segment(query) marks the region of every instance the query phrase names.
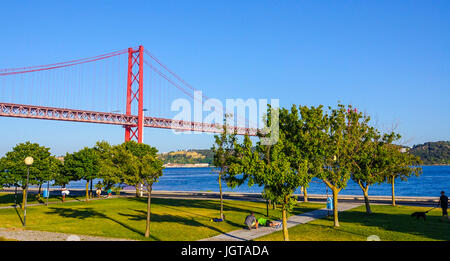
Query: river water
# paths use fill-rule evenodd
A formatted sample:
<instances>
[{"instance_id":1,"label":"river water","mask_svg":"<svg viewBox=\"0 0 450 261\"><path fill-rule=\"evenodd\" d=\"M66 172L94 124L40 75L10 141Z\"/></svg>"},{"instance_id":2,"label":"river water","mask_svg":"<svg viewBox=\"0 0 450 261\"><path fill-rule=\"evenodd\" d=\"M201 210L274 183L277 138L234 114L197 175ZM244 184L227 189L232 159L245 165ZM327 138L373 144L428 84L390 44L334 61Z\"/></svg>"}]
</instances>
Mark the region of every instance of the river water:
<instances>
[{"instance_id":1,"label":"river water","mask_svg":"<svg viewBox=\"0 0 450 261\"><path fill-rule=\"evenodd\" d=\"M207 191L218 192L219 188L217 179L218 175L214 173L212 168L168 168L163 171L164 175L161 177L159 182L154 184L154 190L181 191ZM418 177L412 177L406 181L397 180L395 186L396 196L439 196L440 191L443 190L450 194L450 166L423 166L423 174ZM308 191L309 194L327 194L326 185L318 179L314 178L310 184ZM390 184L381 184L379 185L373 185L369 190L369 195L391 195L391 188ZM223 191L230 192L253 192L260 193L263 188L256 186L250 187L246 184L234 189L230 189L223 183ZM363 190L354 182L350 180L345 189L339 193L343 195L361 195ZM85 181L77 181L69 183L68 188L85 188ZM296 192L300 194L300 190ZM93 182L96 184L97 180Z\"/></svg>"}]
</instances>

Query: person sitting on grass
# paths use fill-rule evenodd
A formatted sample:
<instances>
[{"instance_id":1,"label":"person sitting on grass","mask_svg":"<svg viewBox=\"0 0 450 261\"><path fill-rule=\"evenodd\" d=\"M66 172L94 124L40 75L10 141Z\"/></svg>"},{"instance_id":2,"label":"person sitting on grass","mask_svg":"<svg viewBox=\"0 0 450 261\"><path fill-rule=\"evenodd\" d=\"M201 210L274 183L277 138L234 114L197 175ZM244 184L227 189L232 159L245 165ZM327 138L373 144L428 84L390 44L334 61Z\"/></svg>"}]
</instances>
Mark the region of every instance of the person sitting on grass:
<instances>
[{"instance_id":1,"label":"person sitting on grass","mask_svg":"<svg viewBox=\"0 0 450 261\"><path fill-rule=\"evenodd\" d=\"M98 187L96 191L97 197L101 197L101 190L102 192L101 187Z\"/></svg>"},{"instance_id":2,"label":"person sitting on grass","mask_svg":"<svg viewBox=\"0 0 450 261\"><path fill-rule=\"evenodd\" d=\"M448 197L446 196L444 191L441 191L441 194L438 205L439 206L442 208L442 215L441 222L443 222L444 218L445 216L449 222L450 220L450 216L449 218L447 210L448 208Z\"/></svg>"},{"instance_id":3,"label":"person sitting on grass","mask_svg":"<svg viewBox=\"0 0 450 261\"><path fill-rule=\"evenodd\" d=\"M97 188L96 191L97 197L101 197L102 187L102 185L100 181L98 181L98 183L94 186Z\"/></svg>"},{"instance_id":4,"label":"person sitting on grass","mask_svg":"<svg viewBox=\"0 0 450 261\"><path fill-rule=\"evenodd\" d=\"M260 217L257 221L257 223L261 226L273 227L278 228L281 226L281 222L276 221L272 221L264 218L262 217Z\"/></svg>"},{"instance_id":5,"label":"person sitting on grass","mask_svg":"<svg viewBox=\"0 0 450 261\"><path fill-rule=\"evenodd\" d=\"M257 229L258 227L258 222L255 217L253 212L251 212L250 215L247 216L244 222L250 231L253 228Z\"/></svg>"}]
</instances>

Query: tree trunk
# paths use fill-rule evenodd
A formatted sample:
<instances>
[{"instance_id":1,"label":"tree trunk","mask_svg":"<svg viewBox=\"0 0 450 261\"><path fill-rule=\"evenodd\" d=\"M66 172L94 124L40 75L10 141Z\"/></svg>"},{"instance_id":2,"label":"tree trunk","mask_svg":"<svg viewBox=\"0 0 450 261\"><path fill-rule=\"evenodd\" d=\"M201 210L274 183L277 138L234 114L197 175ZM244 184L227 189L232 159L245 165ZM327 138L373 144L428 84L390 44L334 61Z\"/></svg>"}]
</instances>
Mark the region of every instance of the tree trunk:
<instances>
[{"instance_id":1,"label":"tree trunk","mask_svg":"<svg viewBox=\"0 0 450 261\"><path fill-rule=\"evenodd\" d=\"M372 212L370 207L370 203L368 195L369 186L367 185L368 186L364 189L363 190L364 197L366 210L366 214L372 214Z\"/></svg>"},{"instance_id":2,"label":"tree trunk","mask_svg":"<svg viewBox=\"0 0 450 261\"><path fill-rule=\"evenodd\" d=\"M138 183L135 187L136 193L136 197L139 198L140 197L139 192L140 192L139 188L139 184Z\"/></svg>"},{"instance_id":3,"label":"tree trunk","mask_svg":"<svg viewBox=\"0 0 450 261\"><path fill-rule=\"evenodd\" d=\"M285 201L283 202L282 211L282 219L283 231L283 235L284 241L289 241L289 238L287 226L287 218L286 207L287 201L286 203L286 198L285 196Z\"/></svg>"},{"instance_id":4,"label":"tree trunk","mask_svg":"<svg viewBox=\"0 0 450 261\"><path fill-rule=\"evenodd\" d=\"M303 187L304 201L304 202L308 202L308 198L307 189L306 187Z\"/></svg>"},{"instance_id":5,"label":"tree trunk","mask_svg":"<svg viewBox=\"0 0 450 261\"><path fill-rule=\"evenodd\" d=\"M93 181L91 178L90 183L90 187L89 198L92 198L93 196Z\"/></svg>"},{"instance_id":6,"label":"tree trunk","mask_svg":"<svg viewBox=\"0 0 450 261\"><path fill-rule=\"evenodd\" d=\"M219 184L220 200L220 218L223 219L223 200L222 189L221 178L221 174L219 171Z\"/></svg>"},{"instance_id":7,"label":"tree trunk","mask_svg":"<svg viewBox=\"0 0 450 261\"><path fill-rule=\"evenodd\" d=\"M266 199L266 217L270 216L269 215L269 200Z\"/></svg>"},{"instance_id":8,"label":"tree trunk","mask_svg":"<svg viewBox=\"0 0 450 261\"><path fill-rule=\"evenodd\" d=\"M15 187L15 205L17 205L17 184Z\"/></svg>"},{"instance_id":9,"label":"tree trunk","mask_svg":"<svg viewBox=\"0 0 450 261\"><path fill-rule=\"evenodd\" d=\"M395 197L395 179L393 176L391 179L391 185L392 201L392 206L396 206Z\"/></svg>"},{"instance_id":10,"label":"tree trunk","mask_svg":"<svg viewBox=\"0 0 450 261\"><path fill-rule=\"evenodd\" d=\"M369 186L367 183L365 187L362 182L358 180L358 184L362 190L363 192L365 204L366 210L366 214L371 214L372 212L370 207L370 203L368 195Z\"/></svg>"},{"instance_id":11,"label":"tree trunk","mask_svg":"<svg viewBox=\"0 0 450 261\"><path fill-rule=\"evenodd\" d=\"M151 206L151 198L152 186L148 186L148 197L147 212L146 229L145 233L145 237L147 237L148 238L150 234L150 224Z\"/></svg>"},{"instance_id":12,"label":"tree trunk","mask_svg":"<svg viewBox=\"0 0 450 261\"><path fill-rule=\"evenodd\" d=\"M41 191L42 187L42 184L39 184L38 192L37 197L38 201L40 198L41 193L42 189Z\"/></svg>"},{"instance_id":13,"label":"tree trunk","mask_svg":"<svg viewBox=\"0 0 450 261\"><path fill-rule=\"evenodd\" d=\"M89 198L89 180L86 180L86 200L85 198L86 202L88 202Z\"/></svg>"},{"instance_id":14,"label":"tree trunk","mask_svg":"<svg viewBox=\"0 0 450 261\"><path fill-rule=\"evenodd\" d=\"M338 212L338 195L339 191L336 187L332 187L334 188L331 188L333 193L333 205L334 223L334 227L339 227Z\"/></svg>"},{"instance_id":15,"label":"tree trunk","mask_svg":"<svg viewBox=\"0 0 450 261\"><path fill-rule=\"evenodd\" d=\"M50 192L49 187L50 189L49 180L47 183L47 191L48 195L47 193L46 205L48 206L49 196L50 198Z\"/></svg>"}]
</instances>

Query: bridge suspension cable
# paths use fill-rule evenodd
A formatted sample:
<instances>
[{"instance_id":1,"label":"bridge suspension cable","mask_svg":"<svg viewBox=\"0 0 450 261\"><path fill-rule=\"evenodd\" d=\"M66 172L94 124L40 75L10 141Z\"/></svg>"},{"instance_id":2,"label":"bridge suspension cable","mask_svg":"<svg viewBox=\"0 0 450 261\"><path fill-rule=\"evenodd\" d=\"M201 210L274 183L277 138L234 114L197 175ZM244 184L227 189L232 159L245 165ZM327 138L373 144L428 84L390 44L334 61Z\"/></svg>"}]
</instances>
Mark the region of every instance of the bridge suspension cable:
<instances>
[{"instance_id":1,"label":"bridge suspension cable","mask_svg":"<svg viewBox=\"0 0 450 261\"><path fill-rule=\"evenodd\" d=\"M79 64L88 63L109 58L126 53L128 49L123 49L125 50L121 50L91 57L74 60L63 62L56 63L52 64L33 66L17 68L12 68L0 69L0 76L3 76L17 74L27 73L39 71L55 69L60 68L77 65Z\"/></svg>"},{"instance_id":2,"label":"bridge suspension cable","mask_svg":"<svg viewBox=\"0 0 450 261\"><path fill-rule=\"evenodd\" d=\"M99 123L122 125L127 128L132 127L142 121L141 126L192 131L215 132L221 131L221 122L211 123L205 123L201 122L172 120L175 112L171 110L171 102L185 95L204 104L202 97L209 99L205 94L200 97L194 95L195 88L178 75L147 50L141 46L138 48L128 48L90 57L42 65L0 69L0 116L12 117ZM136 67L131 68L131 81L143 76L142 86L145 93L142 103L138 106L132 106L130 112L126 105L128 101L125 97L128 91L132 91L131 98L137 98L137 86L132 86L127 89L127 76L130 72L130 67L127 74L124 66L128 63L124 59L130 51L134 54L142 48L147 59L142 59L142 64L152 70L143 70ZM256 133L255 129L239 127L239 134ZM218 101L215 112L223 115L223 105ZM159 115L155 112L159 106ZM145 117L143 110L148 111ZM135 62L137 57L132 56ZM127 108L127 113L122 112Z\"/></svg>"}]
</instances>

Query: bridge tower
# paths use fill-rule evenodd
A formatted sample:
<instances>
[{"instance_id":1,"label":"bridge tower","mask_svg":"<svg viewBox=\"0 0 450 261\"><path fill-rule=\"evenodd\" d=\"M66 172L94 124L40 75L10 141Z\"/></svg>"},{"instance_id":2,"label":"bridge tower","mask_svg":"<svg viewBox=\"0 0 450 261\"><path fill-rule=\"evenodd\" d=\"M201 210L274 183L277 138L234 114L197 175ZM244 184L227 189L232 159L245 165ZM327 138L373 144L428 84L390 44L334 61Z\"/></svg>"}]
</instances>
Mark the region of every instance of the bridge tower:
<instances>
[{"instance_id":1,"label":"bridge tower","mask_svg":"<svg viewBox=\"0 0 450 261\"><path fill-rule=\"evenodd\" d=\"M143 142L143 123L144 119L143 104L143 62L144 64L143 52L144 50L142 45L138 49L128 48L128 65L127 86L126 115L132 116L131 108L133 104L135 107L136 101L138 106L138 121L136 125L129 125L125 126L125 141L129 141L133 139L137 140L138 144Z\"/></svg>"}]
</instances>

